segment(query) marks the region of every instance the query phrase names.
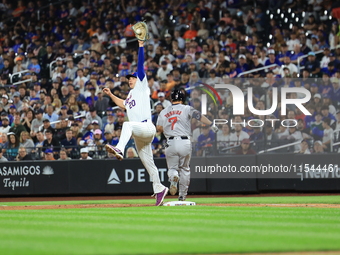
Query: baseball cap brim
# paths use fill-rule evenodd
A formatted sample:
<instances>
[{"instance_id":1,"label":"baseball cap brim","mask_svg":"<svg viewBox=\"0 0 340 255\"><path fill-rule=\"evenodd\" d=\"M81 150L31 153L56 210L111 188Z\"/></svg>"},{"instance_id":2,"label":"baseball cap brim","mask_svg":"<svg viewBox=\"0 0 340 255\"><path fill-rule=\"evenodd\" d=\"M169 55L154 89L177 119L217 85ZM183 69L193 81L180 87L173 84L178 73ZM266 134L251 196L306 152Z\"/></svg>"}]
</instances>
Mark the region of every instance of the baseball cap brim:
<instances>
[{"instance_id":1,"label":"baseball cap brim","mask_svg":"<svg viewBox=\"0 0 340 255\"><path fill-rule=\"evenodd\" d=\"M137 73L135 72L136 73L126 75L126 78L129 79L132 77L137 78Z\"/></svg>"}]
</instances>

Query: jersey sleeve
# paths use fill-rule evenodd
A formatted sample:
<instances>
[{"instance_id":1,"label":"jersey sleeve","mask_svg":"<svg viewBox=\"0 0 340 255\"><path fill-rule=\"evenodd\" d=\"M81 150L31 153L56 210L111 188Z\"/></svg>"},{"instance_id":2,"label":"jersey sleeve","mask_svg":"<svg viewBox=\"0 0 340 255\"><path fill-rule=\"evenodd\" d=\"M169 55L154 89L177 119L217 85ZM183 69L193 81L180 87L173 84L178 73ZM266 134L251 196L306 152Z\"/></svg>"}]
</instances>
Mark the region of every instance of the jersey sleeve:
<instances>
[{"instance_id":1,"label":"jersey sleeve","mask_svg":"<svg viewBox=\"0 0 340 255\"><path fill-rule=\"evenodd\" d=\"M149 89L147 78L144 68L144 47L139 47L138 55L137 74L137 78L136 88L142 90Z\"/></svg>"},{"instance_id":2,"label":"jersey sleeve","mask_svg":"<svg viewBox=\"0 0 340 255\"><path fill-rule=\"evenodd\" d=\"M200 112L191 106L187 106L189 107L189 116L192 118L199 120L201 119L201 112Z\"/></svg>"},{"instance_id":3,"label":"jersey sleeve","mask_svg":"<svg viewBox=\"0 0 340 255\"><path fill-rule=\"evenodd\" d=\"M157 121L156 126L160 126L164 127L164 114L163 110L162 110L159 115L157 119Z\"/></svg>"}]
</instances>

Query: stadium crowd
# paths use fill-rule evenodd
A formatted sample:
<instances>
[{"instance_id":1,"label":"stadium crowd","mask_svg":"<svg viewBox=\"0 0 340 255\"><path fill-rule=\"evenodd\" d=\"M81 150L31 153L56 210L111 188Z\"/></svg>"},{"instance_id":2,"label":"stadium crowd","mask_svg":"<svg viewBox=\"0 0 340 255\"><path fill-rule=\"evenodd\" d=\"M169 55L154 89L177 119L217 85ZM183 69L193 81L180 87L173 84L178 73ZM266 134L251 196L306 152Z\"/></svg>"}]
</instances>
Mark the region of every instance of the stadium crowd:
<instances>
[{"instance_id":1,"label":"stadium crowd","mask_svg":"<svg viewBox=\"0 0 340 255\"><path fill-rule=\"evenodd\" d=\"M233 97L227 90L217 89L223 104L214 104L212 98L208 99L207 116L212 119L220 119L257 122L265 117L279 119L295 119L298 126L286 128L281 125L257 127L223 124L215 137L210 128L192 121L194 155L207 155L214 153L254 154L258 150L293 141L302 141L293 148L296 153L319 153L332 151L331 141L339 141L333 131L340 128L340 55L339 40L340 4L333 1L309 0L284 0L278 1L266 0L250 1L244 0L222 1L195 0L135 1L104 0L82 1L14 1L2 0L0 4L0 85L1 105L0 141L2 148L0 160L52 160L104 158L108 156L104 149L105 143L117 145L125 116L124 111L115 105L101 90L106 86L116 95L125 99L130 89L124 76L136 70L137 43L130 25L142 20L149 26L150 38L145 49L145 68L151 92L150 99L155 124L161 110L171 104L168 97L174 88L182 90L187 96L187 103L201 111L202 84L213 86L218 83L231 83L246 91L247 86L253 88L253 104L256 109L262 110L270 108L273 88L292 87L303 87L311 91L312 99L305 107L314 115L306 117L298 107L287 107L287 116L280 116L280 107L270 116L254 116L246 106L244 116L233 116ZM158 133L154 140L154 157L164 157L162 146L163 136ZM125 154L130 158L138 157L132 139ZM289 98L300 98L299 93L291 93Z\"/></svg>"}]
</instances>

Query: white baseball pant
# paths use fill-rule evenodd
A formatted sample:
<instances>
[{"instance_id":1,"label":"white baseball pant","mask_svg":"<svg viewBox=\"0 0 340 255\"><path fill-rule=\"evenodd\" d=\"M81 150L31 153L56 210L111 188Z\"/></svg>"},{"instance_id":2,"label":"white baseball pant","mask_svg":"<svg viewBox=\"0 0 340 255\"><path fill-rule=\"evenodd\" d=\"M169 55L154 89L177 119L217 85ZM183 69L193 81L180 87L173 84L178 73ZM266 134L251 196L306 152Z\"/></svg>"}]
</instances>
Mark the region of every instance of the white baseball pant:
<instances>
[{"instance_id":1,"label":"white baseball pant","mask_svg":"<svg viewBox=\"0 0 340 255\"><path fill-rule=\"evenodd\" d=\"M158 193L163 191L165 187L160 181L158 168L156 167L154 162L151 144L154 138L156 131L154 124L149 120L145 122L124 122L122 128L121 136L118 143L116 147L122 152L124 152L126 145L132 136L134 139L138 154L144 166L148 172L150 176L153 183L153 189L154 193Z\"/></svg>"},{"instance_id":2,"label":"white baseball pant","mask_svg":"<svg viewBox=\"0 0 340 255\"><path fill-rule=\"evenodd\" d=\"M166 159L167 163L169 181L171 182L174 176L179 176L179 196L183 196L185 198L187 194L190 182L190 163L192 147L191 144L190 139L186 139L184 140L180 137L175 137L171 140L168 140L168 146L165 150Z\"/></svg>"}]
</instances>

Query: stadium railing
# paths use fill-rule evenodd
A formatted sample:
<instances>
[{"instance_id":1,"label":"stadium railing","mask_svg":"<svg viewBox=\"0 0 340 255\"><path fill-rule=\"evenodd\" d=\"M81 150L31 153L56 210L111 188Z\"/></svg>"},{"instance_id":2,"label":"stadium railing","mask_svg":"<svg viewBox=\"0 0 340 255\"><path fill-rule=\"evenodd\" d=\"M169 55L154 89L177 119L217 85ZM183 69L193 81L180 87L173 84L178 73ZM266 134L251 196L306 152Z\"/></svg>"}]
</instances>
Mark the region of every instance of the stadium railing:
<instances>
[{"instance_id":1,"label":"stadium railing","mask_svg":"<svg viewBox=\"0 0 340 255\"><path fill-rule=\"evenodd\" d=\"M20 71L12 74L9 74L10 84L14 83L13 82L13 77L19 75L21 76L21 74L26 73L32 72L29 70L22 70L24 71Z\"/></svg>"},{"instance_id":2,"label":"stadium railing","mask_svg":"<svg viewBox=\"0 0 340 255\"><path fill-rule=\"evenodd\" d=\"M278 150L284 148L285 148L296 145L300 144L302 140L301 140L291 143L279 146L272 148L266 149L258 152L258 154L260 154L272 151Z\"/></svg>"},{"instance_id":3,"label":"stadium railing","mask_svg":"<svg viewBox=\"0 0 340 255\"><path fill-rule=\"evenodd\" d=\"M28 79L16 82L10 85L14 85L15 86L23 83L32 82L33 81L31 77L30 79Z\"/></svg>"},{"instance_id":4,"label":"stadium railing","mask_svg":"<svg viewBox=\"0 0 340 255\"><path fill-rule=\"evenodd\" d=\"M339 131L340 133L340 129L335 129L334 131L333 129L332 139L330 141L330 151L333 152L334 152L334 150L335 148L333 147L337 146L337 151L339 146L337 145L340 145L340 139L339 135L340 137Z\"/></svg>"},{"instance_id":5,"label":"stadium railing","mask_svg":"<svg viewBox=\"0 0 340 255\"><path fill-rule=\"evenodd\" d=\"M243 72L238 74L237 77L240 77L244 75L252 73L263 70L273 67L277 67L275 66L281 67L277 64L273 64L271 65L270 65L258 68Z\"/></svg>"}]
</instances>

